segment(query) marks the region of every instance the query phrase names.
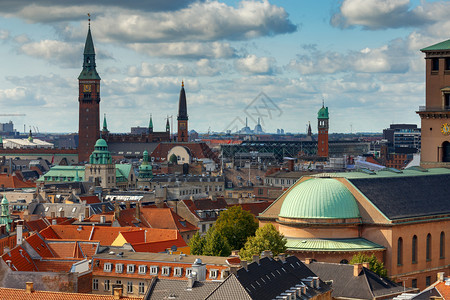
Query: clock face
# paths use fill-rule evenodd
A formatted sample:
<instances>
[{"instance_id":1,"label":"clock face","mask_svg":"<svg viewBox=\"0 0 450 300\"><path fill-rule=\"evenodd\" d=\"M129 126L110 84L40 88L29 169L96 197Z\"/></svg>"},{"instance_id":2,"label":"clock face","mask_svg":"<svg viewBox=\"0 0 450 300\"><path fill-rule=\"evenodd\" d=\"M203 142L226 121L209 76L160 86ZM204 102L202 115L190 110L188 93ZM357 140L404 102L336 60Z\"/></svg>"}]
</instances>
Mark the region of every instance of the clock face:
<instances>
[{"instance_id":1,"label":"clock face","mask_svg":"<svg viewBox=\"0 0 450 300\"><path fill-rule=\"evenodd\" d=\"M446 135L450 135L450 125L448 123L444 123L443 125L442 123L441 130L442 134Z\"/></svg>"},{"instance_id":2,"label":"clock face","mask_svg":"<svg viewBox=\"0 0 450 300\"><path fill-rule=\"evenodd\" d=\"M91 85L89 84L84 84L83 87L83 92L91 92Z\"/></svg>"},{"instance_id":3,"label":"clock face","mask_svg":"<svg viewBox=\"0 0 450 300\"><path fill-rule=\"evenodd\" d=\"M180 128L181 130L185 130L186 128L186 124L183 122L180 123Z\"/></svg>"}]
</instances>

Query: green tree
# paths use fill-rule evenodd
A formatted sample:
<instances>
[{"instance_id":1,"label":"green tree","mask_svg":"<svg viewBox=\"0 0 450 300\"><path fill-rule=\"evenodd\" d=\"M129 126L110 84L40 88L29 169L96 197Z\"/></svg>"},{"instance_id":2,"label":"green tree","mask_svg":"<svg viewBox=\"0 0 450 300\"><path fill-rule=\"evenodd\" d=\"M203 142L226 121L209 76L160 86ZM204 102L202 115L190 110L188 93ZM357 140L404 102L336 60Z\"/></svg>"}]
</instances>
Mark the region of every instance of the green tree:
<instances>
[{"instance_id":1,"label":"green tree","mask_svg":"<svg viewBox=\"0 0 450 300\"><path fill-rule=\"evenodd\" d=\"M273 255L277 255L286 251L286 245L287 241L282 234L280 234L272 224L266 224L266 225L256 230L255 236L248 238L243 248L241 249L240 254L241 258L246 260L250 260L253 255L260 255L261 252L265 250L272 250Z\"/></svg>"},{"instance_id":2,"label":"green tree","mask_svg":"<svg viewBox=\"0 0 450 300\"><path fill-rule=\"evenodd\" d=\"M191 239L189 243L190 251L191 254L196 255L203 255L203 253L204 247L206 242L204 237L201 236L199 232L197 232Z\"/></svg>"},{"instance_id":3,"label":"green tree","mask_svg":"<svg viewBox=\"0 0 450 300\"><path fill-rule=\"evenodd\" d=\"M215 230L222 236L226 238L232 250L241 249L244 245L248 237L254 235L258 227L258 224L252 214L244 210L243 210L241 206L234 206L225 211L221 212L214 226Z\"/></svg>"},{"instance_id":4,"label":"green tree","mask_svg":"<svg viewBox=\"0 0 450 300\"><path fill-rule=\"evenodd\" d=\"M176 164L177 164L177 162L178 160L176 155L174 154L172 154L169 158L169 163Z\"/></svg>"},{"instance_id":5,"label":"green tree","mask_svg":"<svg viewBox=\"0 0 450 300\"><path fill-rule=\"evenodd\" d=\"M205 244L203 250L203 255L212 256L229 256L231 253L231 249L226 238L222 236L219 232L212 227L208 231L206 235Z\"/></svg>"},{"instance_id":6,"label":"green tree","mask_svg":"<svg viewBox=\"0 0 450 300\"><path fill-rule=\"evenodd\" d=\"M381 277L386 277L387 275L387 271L385 267L384 266L383 262L378 261L378 260L373 253L371 256L362 253L358 253L351 258L350 264L354 264L368 262L369 264L369 269L380 276Z\"/></svg>"}]
</instances>

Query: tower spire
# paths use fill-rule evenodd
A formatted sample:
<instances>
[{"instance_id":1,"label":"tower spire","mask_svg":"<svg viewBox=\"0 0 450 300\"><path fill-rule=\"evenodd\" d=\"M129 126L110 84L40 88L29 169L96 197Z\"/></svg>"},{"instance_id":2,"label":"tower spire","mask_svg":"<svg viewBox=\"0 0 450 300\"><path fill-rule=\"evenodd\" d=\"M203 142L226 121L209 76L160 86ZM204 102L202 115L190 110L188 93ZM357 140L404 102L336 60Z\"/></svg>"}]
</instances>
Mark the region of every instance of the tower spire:
<instances>
[{"instance_id":1,"label":"tower spire","mask_svg":"<svg viewBox=\"0 0 450 300\"><path fill-rule=\"evenodd\" d=\"M182 81L182 86L180 91L179 102L179 108L177 120L178 120L178 134L177 141L180 142L188 142L188 118L187 109L186 96L184 86L184 81Z\"/></svg>"},{"instance_id":2,"label":"tower spire","mask_svg":"<svg viewBox=\"0 0 450 300\"><path fill-rule=\"evenodd\" d=\"M106 131L106 132L108 131L107 127L106 112L104 115L103 126L102 131Z\"/></svg>"},{"instance_id":3,"label":"tower spire","mask_svg":"<svg viewBox=\"0 0 450 300\"><path fill-rule=\"evenodd\" d=\"M149 127L149 133L153 132L153 125L152 118L152 114L150 114Z\"/></svg>"}]
</instances>

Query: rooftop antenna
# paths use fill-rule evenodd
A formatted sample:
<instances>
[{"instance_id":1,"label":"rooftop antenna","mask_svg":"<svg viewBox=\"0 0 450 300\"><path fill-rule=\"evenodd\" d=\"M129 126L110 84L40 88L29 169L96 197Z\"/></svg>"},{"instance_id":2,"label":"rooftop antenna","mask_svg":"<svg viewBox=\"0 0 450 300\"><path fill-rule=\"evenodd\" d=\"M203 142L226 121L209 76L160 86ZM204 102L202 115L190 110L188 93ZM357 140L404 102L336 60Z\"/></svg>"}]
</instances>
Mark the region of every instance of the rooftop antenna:
<instances>
[{"instance_id":1,"label":"rooftop antenna","mask_svg":"<svg viewBox=\"0 0 450 300\"><path fill-rule=\"evenodd\" d=\"M324 98L322 96L322 107L324 107Z\"/></svg>"}]
</instances>

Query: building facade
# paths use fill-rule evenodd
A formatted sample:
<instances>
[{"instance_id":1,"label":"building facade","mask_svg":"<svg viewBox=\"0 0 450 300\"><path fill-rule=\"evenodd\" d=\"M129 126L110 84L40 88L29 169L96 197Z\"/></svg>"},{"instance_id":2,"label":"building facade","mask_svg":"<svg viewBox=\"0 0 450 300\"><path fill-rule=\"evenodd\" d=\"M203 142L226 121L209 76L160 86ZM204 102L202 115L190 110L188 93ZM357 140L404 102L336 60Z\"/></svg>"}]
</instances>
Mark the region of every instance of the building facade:
<instances>
[{"instance_id":1,"label":"building facade","mask_svg":"<svg viewBox=\"0 0 450 300\"><path fill-rule=\"evenodd\" d=\"M318 116L318 140L317 145L318 149L317 151L317 155L321 157L328 157L329 153L328 148L328 140L329 120L328 107L324 107L324 104L320 110L319 109Z\"/></svg>"}]
</instances>

